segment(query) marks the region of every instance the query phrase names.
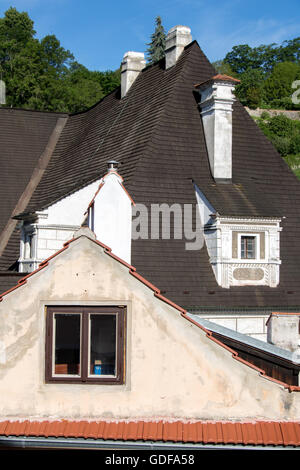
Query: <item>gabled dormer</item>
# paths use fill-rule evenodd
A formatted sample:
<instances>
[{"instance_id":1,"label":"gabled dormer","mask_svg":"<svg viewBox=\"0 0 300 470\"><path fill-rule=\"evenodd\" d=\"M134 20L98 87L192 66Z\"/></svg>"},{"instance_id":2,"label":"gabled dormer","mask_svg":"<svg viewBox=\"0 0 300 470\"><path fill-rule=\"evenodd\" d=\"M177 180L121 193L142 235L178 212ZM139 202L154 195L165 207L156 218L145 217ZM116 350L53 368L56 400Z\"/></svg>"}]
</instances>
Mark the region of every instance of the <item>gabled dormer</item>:
<instances>
[{"instance_id":1,"label":"gabled dormer","mask_svg":"<svg viewBox=\"0 0 300 470\"><path fill-rule=\"evenodd\" d=\"M115 255L130 263L131 259L131 222L133 201L123 185L123 179L117 172L117 162L111 160L108 164L108 172L104 177L55 203L43 211L37 212L22 220L20 224L21 229L19 267L19 272L30 272L36 269L43 260L51 256L58 250L62 248L64 243L72 238L74 233L81 225L86 224L94 231L100 241L110 247Z\"/></svg>"},{"instance_id":2,"label":"gabled dormer","mask_svg":"<svg viewBox=\"0 0 300 470\"><path fill-rule=\"evenodd\" d=\"M118 162L114 161L109 161L108 173L102 178L95 194L88 207L87 216L87 223L89 227L95 234L98 240L109 246L114 254L126 262L131 263L131 231L132 209L133 201L123 185L123 178L118 174L117 169Z\"/></svg>"}]
</instances>

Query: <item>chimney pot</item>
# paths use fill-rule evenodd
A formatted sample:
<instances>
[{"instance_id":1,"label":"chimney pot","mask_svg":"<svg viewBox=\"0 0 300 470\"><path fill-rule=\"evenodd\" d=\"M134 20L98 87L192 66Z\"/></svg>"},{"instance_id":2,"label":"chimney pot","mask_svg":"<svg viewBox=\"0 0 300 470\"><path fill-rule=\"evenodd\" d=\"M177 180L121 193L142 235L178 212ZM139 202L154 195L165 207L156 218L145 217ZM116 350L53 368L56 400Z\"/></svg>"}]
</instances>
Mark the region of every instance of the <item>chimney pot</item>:
<instances>
[{"instance_id":1,"label":"chimney pot","mask_svg":"<svg viewBox=\"0 0 300 470\"><path fill-rule=\"evenodd\" d=\"M168 69L174 65L175 65L179 57L183 51L185 46L188 45L192 40L191 31L190 27L178 25L169 30L167 34L166 40L165 55L166 69Z\"/></svg>"},{"instance_id":2,"label":"chimney pot","mask_svg":"<svg viewBox=\"0 0 300 470\"><path fill-rule=\"evenodd\" d=\"M141 71L146 65L146 62L144 57L144 53L142 53L131 51L129 51L124 54L123 59L121 65L121 99L125 96L134 82Z\"/></svg>"},{"instance_id":3,"label":"chimney pot","mask_svg":"<svg viewBox=\"0 0 300 470\"><path fill-rule=\"evenodd\" d=\"M107 162L108 167L108 171L112 171L117 170L119 164L120 163L114 160L111 160Z\"/></svg>"}]
</instances>

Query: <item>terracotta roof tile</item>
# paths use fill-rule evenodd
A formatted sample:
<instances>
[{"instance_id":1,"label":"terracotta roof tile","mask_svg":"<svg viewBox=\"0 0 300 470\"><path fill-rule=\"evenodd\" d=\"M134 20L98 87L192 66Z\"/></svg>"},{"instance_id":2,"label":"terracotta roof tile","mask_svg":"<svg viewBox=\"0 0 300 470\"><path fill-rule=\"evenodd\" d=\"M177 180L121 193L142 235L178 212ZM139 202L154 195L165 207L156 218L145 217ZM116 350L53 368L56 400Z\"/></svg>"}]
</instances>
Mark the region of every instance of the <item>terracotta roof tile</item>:
<instances>
[{"instance_id":1,"label":"terracotta roof tile","mask_svg":"<svg viewBox=\"0 0 300 470\"><path fill-rule=\"evenodd\" d=\"M240 444L245 445L300 446L300 422L268 422L264 421L248 422L207 422L203 421L193 422L187 422L177 421L173 422L155 421L143 421L129 422L123 421L115 422L95 421L91 422L85 421L70 421L66 420L60 421L0 421L0 436L8 436L55 437L129 441L139 440L189 443L236 445Z\"/></svg>"},{"instance_id":2,"label":"terracotta roof tile","mask_svg":"<svg viewBox=\"0 0 300 470\"><path fill-rule=\"evenodd\" d=\"M283 437L283 444L286 445L299 445L300 437L300 427L299 423L287 422L283 423L280 423L280 425Z\"/></svg>"},{"instance_id":3,"label":"terracotta roof tile","mask_svg":"<svg viewBox=\"0 0 300 470\"><path fill-rule=\"evenodd\" d=\"M1 422L0 423L0 435L5 435L5 432L7 427L8 421L3 421Z\"/></svg>"},{"instance_id":4,"label":"terracotta roof tile","mask_svg":"<svg viewBox=\"0 0 300 470\"><path fill-rule=\"evenodd\" d=\"M126 427L125 427L123 436L124 440L132 440L136 439L137 431L137 423L133 422L128 422Z\"/></svg>"}]
</instances>

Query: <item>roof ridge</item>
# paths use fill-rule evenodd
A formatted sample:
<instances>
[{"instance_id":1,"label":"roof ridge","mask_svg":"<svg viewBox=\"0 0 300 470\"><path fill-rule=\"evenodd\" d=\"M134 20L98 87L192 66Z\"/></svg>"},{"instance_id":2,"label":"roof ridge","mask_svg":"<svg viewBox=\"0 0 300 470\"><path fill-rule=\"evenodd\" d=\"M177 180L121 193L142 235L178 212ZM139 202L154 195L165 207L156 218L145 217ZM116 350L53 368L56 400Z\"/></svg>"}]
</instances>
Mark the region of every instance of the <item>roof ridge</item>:
<instances>
[{"instance_id":1,"label":"roof ridge","mask_svg":"<svg viewBox=\"0 0 300 470\"><path fill-rule=\"evenodd\" d=\"M19 112L26 112L39 113L47 115L53 115L66 116L66 117L70 116L70 113L67 112L57 111L39 110L37 109L23 108L15 107L10 107L0 106L0 112L4 111Z\"/></svg>"}]
</instances>

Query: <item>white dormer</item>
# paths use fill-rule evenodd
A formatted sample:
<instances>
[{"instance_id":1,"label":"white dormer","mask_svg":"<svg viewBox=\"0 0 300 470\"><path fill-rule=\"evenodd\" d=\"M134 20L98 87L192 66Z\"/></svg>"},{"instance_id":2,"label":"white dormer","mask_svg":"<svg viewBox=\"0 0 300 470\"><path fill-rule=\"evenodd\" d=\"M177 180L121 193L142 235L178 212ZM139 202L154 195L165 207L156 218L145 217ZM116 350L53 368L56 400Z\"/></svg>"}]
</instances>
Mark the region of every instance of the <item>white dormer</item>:
<instances>
[{"instance_id":1,"label":"white dormer","mask_svg":"<svg viewBox=\"0 0 300 470\"><path fill-rule=\"evenodd\" d=\"M88 223L89 227L95 234L98 240L111 248L112 252L120 258L130 264L131 262L131 240L132 200L125 188L123 184L123 179L116 171L117 162L110 161L108 172L102 179L96 192L88 208Z\"/></svg>"},{"instance_id":2,"label":"white dormer","mask_svg":"<svg viewBox=\"0 0 300 470\"><path fill-rule=\"evenodd\" d=\"M48 208L33 215L30 220L23 220L20 225L21 230L20 245L19 272L31 272L38 268L39 264L62 248L64 243L73 238L74 232L80 228L88 216L88 225L94 232L98 240L111 248L113 253L128 263L131 263L131 235L132 201L123 184L123 180L116 170L116 162L110 161L107 174L103 177L48 207Z\"/></svg>"},{"instance_id":3,"label":"white dormer","mask_svg":"<svg viewBox=\"0 0 300 470\"><path fill-rule=\"evenodd\" d=\"M279 283L280 277L280 232L282 230L280 226L281 218L240 217L220 216L197 186L195 188L200 217L204 232L204 237L211 265L218 284L226 289L232 286L263 285L275 288Z\"/></svg>"},{"instance_id":4,"label":"white dormer","mask_svg":"<svg viewBox=\"0 0 300 470\"><path fill-rule=\"evenodd\" d=\"M74 233L82 224L84 220L86 209L99 184L99 180L52 204L47 209L35 213L29 220L25 220L21 222L20 227L21 231L20 242L19 272L31 272L37 268L40 263L62 248L64 243L72 238Z\"/></svg>"}]
</instances>

